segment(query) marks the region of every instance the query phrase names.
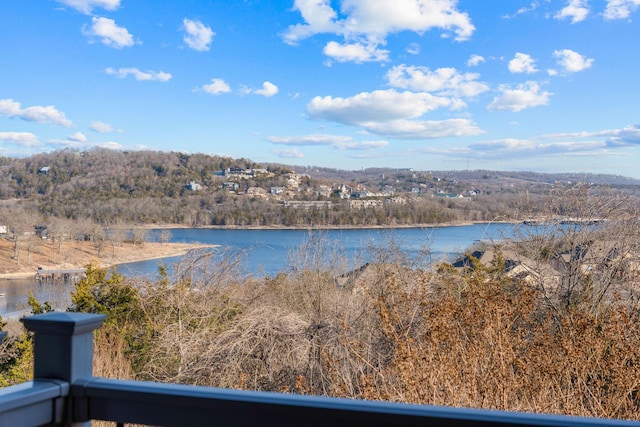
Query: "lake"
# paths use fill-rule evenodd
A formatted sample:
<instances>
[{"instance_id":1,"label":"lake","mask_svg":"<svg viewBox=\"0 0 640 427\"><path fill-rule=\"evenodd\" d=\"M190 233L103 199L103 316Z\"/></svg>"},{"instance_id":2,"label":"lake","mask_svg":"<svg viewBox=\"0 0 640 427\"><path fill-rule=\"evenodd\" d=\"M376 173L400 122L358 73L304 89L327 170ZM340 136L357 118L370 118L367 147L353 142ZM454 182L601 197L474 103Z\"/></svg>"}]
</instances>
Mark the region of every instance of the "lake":
<instances>
[{"instance_id":1,"label":"lake","mask_svg":"<svg viewBox=\"0 0 640 427\"><path fill-rule=\"evenodd\" d=\"M368 261L382 257L395 246L409 259L418 261L422 265L445 259L449 260L464 252L477 241L501 240L514 234L515 225L498 223L459 226L387 229L335 229L318 231L275 229L194 229L186 228L170 229L172 243L201 243L219 245L214 251L219 256L240 257L240 272L245 275L264 276L274 276L281 272L291 270L302 257L302 248L313 239L321 241L324 253L337 254L346 263L348 268L356 268ZM55 306L63 307L69 304L69 292L71 285L55 285L39 283L31 279L18 280L0 280L0 313L4 317L13 317L27 307L27 297L30 290L40 302L49 301ZM116 270L126 276L155 275L160 262L169 267L180 260L176 257L119 265ZM158 239L161 230L151 230L150 240Z\"/></svg>"}]
</instances>

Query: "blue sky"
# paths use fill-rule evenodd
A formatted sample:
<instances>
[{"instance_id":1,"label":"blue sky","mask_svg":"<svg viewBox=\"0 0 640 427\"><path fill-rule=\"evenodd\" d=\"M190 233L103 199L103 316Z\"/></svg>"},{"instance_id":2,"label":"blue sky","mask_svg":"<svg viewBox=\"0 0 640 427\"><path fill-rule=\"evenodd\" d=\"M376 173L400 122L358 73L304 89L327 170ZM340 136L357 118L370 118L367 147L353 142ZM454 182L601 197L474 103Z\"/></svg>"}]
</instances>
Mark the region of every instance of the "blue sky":
<instances>
[{"instance_id":1,"label":"blue sky","mask_svg":"<svg viewBox=\"0 0 640 427\"><path fill-rule=\"evenodd\" d=\"M81 149L99 146L128 150L146 149L245 157L255 161L355 169L371 167L408 167L420 170L478 169L559 172L610 173L640 178L640 0L286 0L193 0L5 0L0 3L0 156L23 156L71 147Z\"/></svg>"}]
</instances>

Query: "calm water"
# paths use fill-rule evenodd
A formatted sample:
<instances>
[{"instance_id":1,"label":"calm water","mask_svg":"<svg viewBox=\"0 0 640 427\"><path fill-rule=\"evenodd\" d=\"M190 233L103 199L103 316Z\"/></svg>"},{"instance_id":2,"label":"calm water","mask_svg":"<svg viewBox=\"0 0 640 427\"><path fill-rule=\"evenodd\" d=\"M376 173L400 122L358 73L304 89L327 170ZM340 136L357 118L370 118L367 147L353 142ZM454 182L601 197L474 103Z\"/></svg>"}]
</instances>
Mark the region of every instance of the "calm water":
<instances>
[{"instance_id":1,"label":"calm water","mask_svg":"<svg viewBox=\"0 0 640 427\"><path fill-rule=\"evenodd\" d=\"M188 243L200 243L220 245L215 251L218 256L240 257L241 274L276 276L278 272L290 270L300 257L301 247L311 239L320 239L328 252L337 251L346 262L348 268L355 268L387 251L390 245L400 248L407 257L424 263L453 258L478 241L499 240L513 235L514 226L507 224L478 224L465 226L397 229L365 229L327 230L312 232L304 230L238 230L216 229L171 229L171 242ZM0 280L0 311L0 315L5 316L26 309L28 292L33 292L35 297L42 302L46 300L59 307L68 306L70 285L53 285L37 283L32 279L20 280ZM167 258L162 260L156 260L119 265L116 270L126 276L154 275L160 262L169 267L180 258ZM160 230L155 230L150 234L151 239L157 238Z\"/></svg>"}]
</instances>

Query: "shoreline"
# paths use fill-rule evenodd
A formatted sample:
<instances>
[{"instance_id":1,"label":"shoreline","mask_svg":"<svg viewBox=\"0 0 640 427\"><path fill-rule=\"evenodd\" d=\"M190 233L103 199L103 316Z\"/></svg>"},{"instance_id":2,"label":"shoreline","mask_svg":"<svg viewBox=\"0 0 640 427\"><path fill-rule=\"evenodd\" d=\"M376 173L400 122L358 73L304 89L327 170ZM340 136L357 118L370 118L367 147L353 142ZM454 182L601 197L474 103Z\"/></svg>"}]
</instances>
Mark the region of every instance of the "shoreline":
<instances>
[{"instance_id":1,"label":"shoreline","mask_svg":"<svg viewBox=\"0 0 640 427\"><path fill-rule=\"evenodd\" d=\"M180 224L148 224L140 225L139 228L164 230L169 229L218 229L241 230L332 230L355 229L396 229L419 228L436 228L447 227L468 226L480 224L517 224L522 223L522 220L496 220L494 221L460 221L437 223L415 224L377 225L327 225L319 226L307 225L295 226L273 225L266 226L258 225L215 225L191 226Z\"/></svg>"},{"instance_id":2,"label":"shoreline","mask_svg":"<svg viewBox=\"0 0 640 427\"><path fill-rule=\"evenodd\" d=\"M13 266L19 271L6 271L0 272L0 281L6 281L24 279L35 277L37 267L54 270L73 269L83 269L90 263L95 263L101 268L109 268L122 264L183 256L191 250L218 247L220 246L215 244L189 243L169 243L145 242L143 247L135 246L117 248L117 253L102 255L84 253L76 259L63 262L53 263L48 261L34 262L27 267ZM516 224L522 221L510 220L502 220L500 221L459 221L439 223L421 224L372 225L368 226L356 225L304 226L244 226L216 225L192 227L181 224L151 224L139 225L139 228L164 230L175 229L186 229L253 230L326 230L379 229L413 229L470 226L478 224Z\"/></svg>"},{"instance_id":3,"label":"shoreline","mask_svg":"<svg viewBox=\"0 0 640 427\"><path fill-rule=\"evenodd\" d=\"M83 259L75 263L68 262L55 264L44 264L36 266L22 267L20 271L0 273L0 280L7 281L25 279L35 277L37 268L41 266L46 269L54 270L77 269L84 269L88 264L93 263L97 264L101 268L111 268L119 264L123 264L167 258L182 256L193 250L219 247L219 245L196 243L164 243L146 242L144 247L119 248L120 253L116 255L96 256L87 256ZM29 271L25 271L28 267Z\"/></svg>"}]
</instances>

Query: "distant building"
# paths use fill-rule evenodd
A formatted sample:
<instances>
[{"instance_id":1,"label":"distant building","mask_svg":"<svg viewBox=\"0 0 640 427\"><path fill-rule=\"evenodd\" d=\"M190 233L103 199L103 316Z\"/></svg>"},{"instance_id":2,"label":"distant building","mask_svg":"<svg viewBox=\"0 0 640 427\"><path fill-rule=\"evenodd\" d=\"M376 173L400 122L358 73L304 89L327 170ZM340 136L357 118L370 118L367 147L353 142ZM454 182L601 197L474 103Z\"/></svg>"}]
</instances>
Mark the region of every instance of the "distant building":
<instances>
[{"instance_id":1,"label":"distant building","mask_svg":"<svg viewBox=\"0 0 640 427\"><path fill-rule=\"evenodd\" d=\"M297 209L301 209L322 208L330 208L333 206L333 202L329 201L284 201L283 206Z\"/></svg>"},{"instance_id":2,"label":"distant building","mask_svg":"<svg viewBox=\"0 0 640 427\"><path fill-rule=\"evenodd\" d=\"M270 189L270 193L273 195L279 195L285 192L285 187L271 187Z\"/></svg>"},{"instance_id":3,"label":"distant building","mask_svg":"<svg viewBox=\"0 0 640 427\"><path fill-rule=\"evenodd\" d=\"M266 197L266 190L260 187L249 187L246 191L247 196L258 197Z\"/></svg>"},{"instance_id":4,"label":"distant building","mask_svg":"<svg viewBox=\"0 0 640 427\"><path fill-rule=\"evenodd\" d=\"M45 175L49 173L50 167L46 166L42 167L36 172L39 174L43 174Z\"/></svg>"},{"instance_id":5,"label":"distant building","mask_svg":"<svg viewBox=\"0 0 640 427\"><path fill-rule=\"evenodd\" d=\"M192 181L186 186L188 190L193 191L197 191L202 189L202 185L199 184L194 181Z\"/></svg>"},{"instance_id":6,"label":"distant building","mask_svg":"<svg viewBox=\"0 0 640 427\"><path fill-rule=\"evenodd\" d=\"M222 189L228 190L231 191L237 191L239 187L239 184L235 182L229 181L222 183Z\"/></svg>"}]
</instances>

